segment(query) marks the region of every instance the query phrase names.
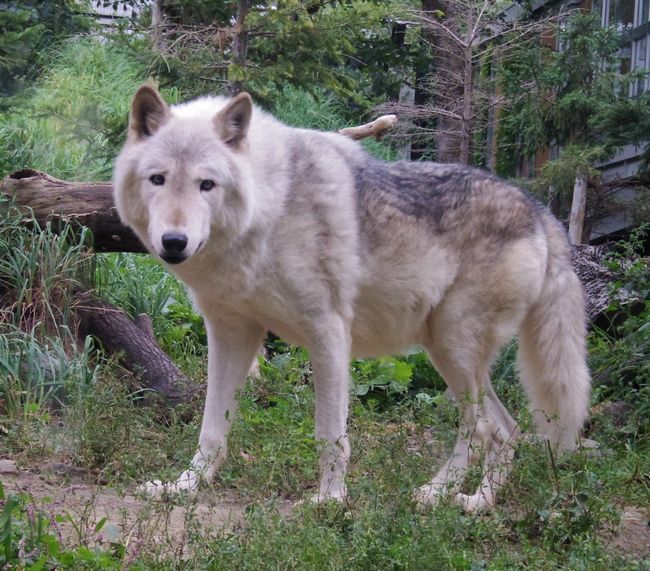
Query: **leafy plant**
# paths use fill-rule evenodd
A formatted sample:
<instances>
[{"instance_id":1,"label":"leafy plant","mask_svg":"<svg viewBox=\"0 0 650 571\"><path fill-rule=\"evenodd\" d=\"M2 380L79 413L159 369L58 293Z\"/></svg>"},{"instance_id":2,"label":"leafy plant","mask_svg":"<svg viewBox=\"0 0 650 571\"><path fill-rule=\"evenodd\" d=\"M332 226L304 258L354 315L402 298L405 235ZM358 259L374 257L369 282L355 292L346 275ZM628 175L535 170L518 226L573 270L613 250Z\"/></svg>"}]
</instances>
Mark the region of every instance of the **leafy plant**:
<instances>
[{"instance_id":1,"label":"leafy plant","mask_svg":"<svg viewBox=\"0 0 650 571\"><path fill-rule=\"evenodd\" d=\"M412 378L413 368L408 362L392 357L385 357L378 359L371 359L355 361L353 366L355 381L353 393L358 396L362 396L366 395L371 391L375 391L380 388L389 394L403 394L407 391Z\"/></svg>"},{"instance_id":2,"label":"leafy plant","mask_svg":"<svg viewBox=\"0 0 650 571\"><path fill-rule=\"evenodd\" d=\"M58 178L70 180L100 180L110 177L111 164L125 136L130 101L134 92L148 77L148 66L138 59L128 48L86 37L64 42L57 55L34 87L15 105L0 115L0 146L4 151L0 156L0 175L27 167L42 170ZM165 98L173 102L178 100L178 89L164 89Z\"/></svg>"},{"instance_id":3,"label":"leafy plant","mask_svg":"<svg viewBox=\"0 0 650 571\"><path fill-rule=\"evenodd\" d=\"M83 544L71 549L65 547L57 523L70 518L59 514L51 516L34 507L28 496L23 494L6 496L4 488L0 482L0 564L6 569L121 569L126 550L122 544L113 542L108 545L108 549L95 545L92 549ZM95 537L99 534L106 519L97 524L94 529Z\"/></svg>"},{"instance_id":4,"label":"leafy plant","mask_svg":"<svg viewBox=\"0 0 650 571\"><path fill-rule=\"evenodd\" d=\"M619 243L619 249L611 254L608 262L611 268L622 277L610 284L611 303L607 313L612 316L613 327L608 331L598 329L593 332L591 338L591 358L594 375L596 399L601 400L618 400L634 404L634 412L629 420L626 432L639 430L647 434L650 430L648 423L650 412L650 270L648 259L642 256L644 242L648 231L648 225L644 225L633 232L629 241Z\"/></svg>"}]
</instances>

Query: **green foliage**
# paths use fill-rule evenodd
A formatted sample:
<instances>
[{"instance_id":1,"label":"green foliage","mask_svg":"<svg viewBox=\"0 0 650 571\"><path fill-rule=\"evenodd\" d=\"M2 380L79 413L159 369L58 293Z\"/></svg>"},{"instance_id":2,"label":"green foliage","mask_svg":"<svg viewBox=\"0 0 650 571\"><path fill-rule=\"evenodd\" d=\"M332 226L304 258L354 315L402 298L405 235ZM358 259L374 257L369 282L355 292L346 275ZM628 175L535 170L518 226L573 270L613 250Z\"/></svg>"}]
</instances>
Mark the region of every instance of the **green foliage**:
<instances>
[{"instance_id":1,"label":"green foliage","mask_svg":"<svg viewBox=\"0 0 650 571\"><path fill-rule=\"evenodd\" d=\"M607 313L612 316L613 327L608 331L597 329L591 335L591 359L594 376L596 398L600 401L622 401L635 405L620 433L627 435L641 433L647 436L650 432L648 421L650 417L650 269L648 259L642 256L644 241L647 237L648 227L647 223L634 232L629 242L619 243L620 250L609 255L609 263L613 270L623 277L610 284L612 301Z\"/></svg>"},{"instance_id":2,"label":"green foliage","mask_svg":"<svg viewBox=\"0 0 650 571\"><path fill-rule=\"evenodd\" d=\"M353 366L356 372L355 379L354 394L358 396L363 396L368 394L372 390L376 390L379 386L389 394L402 394L406 392L411 381L413 372L413 367L405 361L391 357L385 357L378 359L371 359L356 361Z\"/></svg>"},{"instance_id":3,"label":"green foliage","mask_svg":"<svg viewBox=\"0 0 650 571\"><path fill-rule=\"evenodd\" d=\"M356 120L389 94L395 94L402 80L398 67L413 67L422 56L420 43L414 41L398 51L392 45L388 20L394 16L395 7L388 2L371 2L356 0L344 2L291 0L274 4L272 8L264 9L262 5L254 5L246 15L244 27L249 31L245 62L234 60L232 44L236 30L231 24L237 13L237 2L222 3L205 1L169 0L163 3L166 19L175 30L166 41L166 49L161 52L154 49L148 41L126 34L118 40L133 47L146 58L163 85L181 87L186 94L197 95L212 92L225 93L233 82L239 82L268 108L279 100L287 86L314 93L325 90L346 103L345 116L347 120ZM148 36L151 30L145 29L143 33Z\"/></svg>"},{"instance_id":4,"label":"green foliage","mask_svg":"<svg viewBox=\"0 0 650 571\"><path fill-rule=\"evenodd\" d=\"M316 479L317 453L317 444L314 439L313 393L306 381L312 376L307 354L303 349L292 349L288 352L275 354L270 360L260 362L261 377L251 379L240 395L240 408L239 417L234 423L229 441L230 448L229 465L219 472L218 479L222 485L236 488L250 497L268 497L279 493L293 495L300 494L304 487Z\"/></svg>"},{"instance_id":5,"label":"green foliage","mask_svg":"<svg viewBox=\"0 0 650 571\"><path fill-rule=\"evenodd\" d=\"M155 408L146 406L148 393L133 387L132 379L127 375L118 376L119 369L115 361L109 361L92 385L87 385L70 399L65 410L65 422L69 431L67 443L71 458L76 465L99 471L102 480L117 483L127 481L144 481L159 470L170 470L170 466L189 461L198 435L196 425L182 421L182 411L170 411L164 423L157 417Z\"/></svg>"},{"instance_id":6,"label":"green foliage","mask_svg":"<svg viewBox=\"0 0 650 571\"><path fill-rule=\"evenodd\" d=\"M507 102L507 112L501 114L499 132L499 173L512 177L515 165L524 158L531 157L539 149L553 144L561 146L571 144L583 150L596 146L609 153L617 146L632 142L632 138L608 136L601 128L612 124L612 113L620 115L627 99L627 91L634 76L618 73L618 52L620 37L614 28L602 28L597 13L576 13L567 19L558 36L564 50L555 51L540 43L528 42L515 48L514 55L508 58L500 70L500 85Z\"/></svg>"},{"instance_id":7,"label":"green foliage","mask_svg":"<svg viewBox=\"0 0 650 571\"><path fill-rule=\"evenodd\" d=\"M41 433L52 420L51 411L52 403L61 406L69 393L75 393L92 382L97 371L91 360L91 344L88 340L83 347L77 348L72 337L37 338L33 333L25 333L12 326L5 326L0 333L0 431L7 436L8 442L17 448L37 446Z\"/></svg>"},{"instance_id":8,"label":"green foliage","mask_svg":"<svg viewBox=\"0 0 650 571\"><path fill-rule=\"evenodd\" d=\"M374 102L379 94L359 91L357 78L363 74L379 76L378 64L364 65L365 61L356 58L356 54L364 49L368 53L367 44L379 36L386 42L387 28L383 22L390 14L387 4L366 2L324 3L320 6L316 3L297 0L280 3L275 11L251 13L249 26L256 31L249 44L249 58L252 65L244 69L237 68L233 63L229 68L229 80L236 75L245 80L246 86L263 99L273 97L287 84L296 86L308 91L325 89L366 109ZM349 68L350 62L357 62L357 74L351 74Z\"/></svg>"},{"instance_id":9,"label":"green foliage","mask_svg":"<svg viewBox=\"0 0 650 571\"><path fill-rule=\"evenodd\" d=\"M5 2L0 13L0 95L4 96L13 94L24 88L26 82L35 78L48 57L47 53L65 37L89 28L89 23L78 14L81 3L74 0L42 0L38 1L22 0Z\"/></svg>"},{"instance_id":10,"label":"green foliage","mask_svg":"<svg viewBox=\"0 0 650 571\"><path fill-rule=\"evenodd\" d=\"M531 192L542 198L546 197L551 187L558 196L566 199L572 196L577 175L586 176L597 176L600 172L592 165L606 156L606 152L604 146L575 145L571 144L562 148L558 158L547 162L542 166L538 175L529 184Z\"/></svg>"},{"instance_id":11,"label":"green foliage","mask_svg":"<svg viewBox=\"0 0 650 571\"><path fill-rule=\"evenodd\" d=\"M91 343L78 346L73 318L74 292L79 285L89 283L91 266L89 255L85 251L86 232L77 233L70 227L64 228L60 234L53 233L51 228L28 227L20 223L22 214L0 201L0 207L3 217L0 226L0 429L17 448L37 443L40 431L50 421L50 406L63 400L69 387L81 386L91 382L96 370L90 363Z\"/></svg>"},{"instance_id":12,"label":"green foliage","mask_svg":"<svg viewBox=\"0 0 650 571\"><path fill-rule=\"evenodd\" d=\"M0 483L0 565L5 569L122 569L125 549L121 543L110 543L107 550L96 545L92 548L82 545L72 549L65 549L57 523L72 519L68 516L46 514L42 510L36 509L28 496L24 494L6 496L2 484ZM94 530L96 537L101 531L103 524L99 523Z\"/></svg>"},{"instance_id":13,"label":"green foliage","mask_svg":"<svg viewBox=\"0 0 650 571\"><path fill-rule=\"evenodd\" d=\"M87 252L88 234L84 229L79 235L69 225L56 234L49 225L43 230L35 224L31 227L21 224L22 216L20 212L0 202L3 219L0 229L0 323L9 323L26 331L31 331L39 335L56 334L63 339L70 323L74 289L80 285L90 283L91 259Z\"/></svg>"},{"instance_id":14,"label":"green foliage","mask_svg":"<svg viewBox=\"0 0 650 571\"><path fill-rule=\"evenodd\" d=\"M352 122L346 118L346 111L338 98L321 89L313 89L309 92L292 86L287 86L277 95L273 109L273 114L280 120L292 126L327 131L334 131L359 123L359 118ZM392 160L396 157L394 151L388 144L371 139L365 139L361 142L369 152L378 158L385 160Z\"/></svg>"}]
</instances>

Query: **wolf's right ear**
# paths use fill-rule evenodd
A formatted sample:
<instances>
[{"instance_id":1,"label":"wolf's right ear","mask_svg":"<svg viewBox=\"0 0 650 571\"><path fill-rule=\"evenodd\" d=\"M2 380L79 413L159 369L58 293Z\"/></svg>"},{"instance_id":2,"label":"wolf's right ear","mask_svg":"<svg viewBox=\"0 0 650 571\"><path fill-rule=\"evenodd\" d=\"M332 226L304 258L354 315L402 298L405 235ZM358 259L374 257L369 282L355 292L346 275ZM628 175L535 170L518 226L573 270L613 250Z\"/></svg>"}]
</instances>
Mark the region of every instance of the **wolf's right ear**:
<instances>
[{"instance_id":1,"label":"wolf's right ear","mask_svg":"<svg viewBox=\"0 0 650 571\"><path fill-rule=\"evenodd\" d=\"M170 113L168 106L154 87L146 83L138 89L134 96L131 107L129 126L129 131L138 139L142 139L152 135L168 120Z\"/></svg>"},{"instance_id":2,"label":"wolf's right ear","mask_svg":"<svg viewBox=\"0 0 650 571\"><path fill-rule=\"evenodd\" d=\"M252 100L249 94L245 92L241 92L235 97L220 111L213 117L213 122L218 134L223 141L234 148L239 148L247 133L252 114Z\"/></svg>"}]
</instances>

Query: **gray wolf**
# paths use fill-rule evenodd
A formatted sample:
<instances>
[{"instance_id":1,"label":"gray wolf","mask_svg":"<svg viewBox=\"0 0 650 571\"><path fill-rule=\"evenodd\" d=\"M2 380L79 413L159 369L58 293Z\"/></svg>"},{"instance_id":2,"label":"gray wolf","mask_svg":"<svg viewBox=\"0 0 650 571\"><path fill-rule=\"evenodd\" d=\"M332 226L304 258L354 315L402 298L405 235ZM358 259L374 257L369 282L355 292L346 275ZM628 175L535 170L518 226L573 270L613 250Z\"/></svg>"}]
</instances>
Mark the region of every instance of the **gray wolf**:
<instances>
[{"instance_id":1,"label":"gray wolf","mask_svg":"<svg viewBox=\"0 0 650 571\"><path fill-rule=\"evenodd\" d=\"M490 383L490 366L503 344L519 336L519 371L539 433L560 449L572 449L587 412L590 378L585 359L585 317L582 288L570 265L570 250L562 226L540 205L516 187L482 171L458 165L417 162L382 162L370 157L359 144L342 135L288 127L253 105L248 93L230 99L206 97L170 108L152 86L144 85L134 95L126 143L117 158L114 171L115 202L122 221L133 229L152 254L186 284L207 325L209 353L207 393L198 449L188 469L174 483L149 482L145 488L152 494L196 489L201 480L209 481L225 458L228 431L236 411L236 396L267 330L309 349L314 373L317 439L323 442L317 500L346 498L345 474L350 452L347 430L349 358L394 354L414 345L423 346L460 406L458 437L451 456L429 483L415 491L415 499L425 506L448 494L469 511L491 508L504 481L520 429L496 395ZM473 494L459 493L468 467L484 459L482 482Z\"/></svg>"}]
</instances>

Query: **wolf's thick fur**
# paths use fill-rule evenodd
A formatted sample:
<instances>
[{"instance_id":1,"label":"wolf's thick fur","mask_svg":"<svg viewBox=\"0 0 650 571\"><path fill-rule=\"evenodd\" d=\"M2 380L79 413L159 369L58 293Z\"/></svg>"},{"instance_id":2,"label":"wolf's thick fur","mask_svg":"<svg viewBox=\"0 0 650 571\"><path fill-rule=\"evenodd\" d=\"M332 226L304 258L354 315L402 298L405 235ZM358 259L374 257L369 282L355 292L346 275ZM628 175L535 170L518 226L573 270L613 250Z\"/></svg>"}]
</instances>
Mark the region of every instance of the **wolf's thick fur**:
<instances>
[{"instance_id":1,"label":"wolf's thick fur","mask_svg":"<svg viewBox=\"0 0 650 571\"><path fill-rule=\"evenodd\" d=\"M310 350L315 379L316 438L325 442L320 460L321 478L317 499L346 497L345 473L350 451L346 429L350 357L396 353L417 343L424 347L459 403L462 418L453 454L429 484L415 492L424 505L451 491L468 510L490 507L506 473L518 427L490 387L490 366L502 346L518 334L520 371L540 432L562 448L572 448L586 415L590 381L585 359L585 318L581 285L571 268L569 247L562 227L548 212L519 189L484 172L457 165L406 162L386 163L371 158L360 145L340 135L287 127L254 106L246 93L233 99L205 98L169 108L151 86L143 86L134 97L127 141L116 162L114 174L115 200L122 220L188 286L207 326L209 350L208 388L198 450L188 470L174 484L149 483L149 492L197 488L200 478L210 480L224 458L229 427L236 410L235 397L267 329ZM467 467L485 457L483 482L473 495L457 494Z\"/></svg>"}]
</instances>

